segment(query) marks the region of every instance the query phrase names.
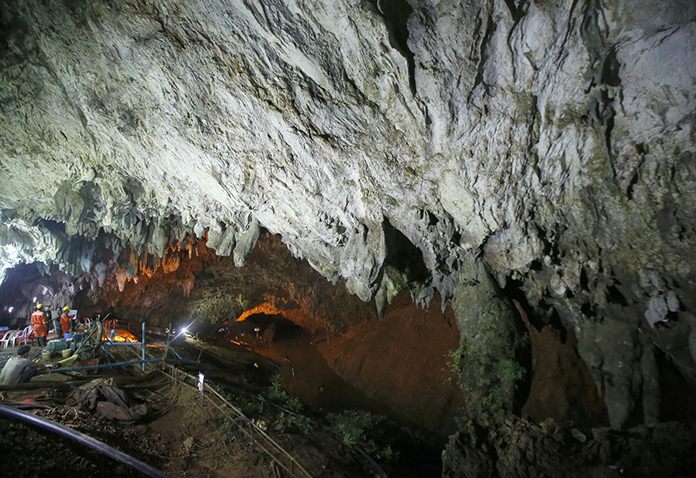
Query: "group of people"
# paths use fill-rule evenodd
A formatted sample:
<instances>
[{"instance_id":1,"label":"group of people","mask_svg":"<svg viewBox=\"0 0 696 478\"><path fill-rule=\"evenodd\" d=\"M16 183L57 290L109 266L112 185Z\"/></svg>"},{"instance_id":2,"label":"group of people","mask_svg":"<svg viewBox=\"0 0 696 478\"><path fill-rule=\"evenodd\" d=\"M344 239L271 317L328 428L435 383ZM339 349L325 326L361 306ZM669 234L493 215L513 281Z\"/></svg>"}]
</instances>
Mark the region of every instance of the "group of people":
<instances>
[{"instance_id":1,"label":"group of people","mask_svg":"<svg viewBox=\"0 0 696 478\"><path fill-rule=\"evenodd\" d=\"M44 310L43 304L36 304L35 310L31 316L31 323L33 327L33 333L37 340L39 346L43 347L47 345L47 339L50 322L53 322L56 333L61 338L71 330L71 320L68 313L71 309L68 305L64 306L61 314L59 318L54 320L50 309Z\"/></svg>"},{"instance_id":2,"label":"group of people","mask_svg":"<svg viewBox=\"0 0 696 478\"><path fill-rule=\"evenodd\" d=\"M62 337L71 330L71 320L68 312L72 309L68 306L63 307L61 315L57 318L53 319L52 314L49 308L44 309L43 303L35 305L35 309L31 316L31 322L34 336L37 340L39 346L43 347L47 345L47 338L50 325L53 322L56 333L59 337ZM0 372L0 385L8 385L28 382L37 372L37 367L28 356L31 348L27 345L21 345L17 351L17 355L10 357Z\"/></svg>"},{"instance_id":3,"label":"group of people","mask_svg":"<svg viewBox=\"0 0 696 478\"><path fill-rule=\"evenodd\" d=\"M31 319L31 323L33 327L33 334L41 348L46 346L49 327L52 322L57 335L62 338L74 328L70 315L71 307L67 305L63 307L61 315L54 319L49 308L40 303L35 306ZM28 356L30 351L30 346L24 345L18 348L17 355L11 357L6 363L0 373L0 385L23 383L29 381L37 372L37 367ZM119 321L115 319L105 319L103 323L104 329L113 337ZM96 320L101 320L99 314Z\"/></svg>"}]
</instances>

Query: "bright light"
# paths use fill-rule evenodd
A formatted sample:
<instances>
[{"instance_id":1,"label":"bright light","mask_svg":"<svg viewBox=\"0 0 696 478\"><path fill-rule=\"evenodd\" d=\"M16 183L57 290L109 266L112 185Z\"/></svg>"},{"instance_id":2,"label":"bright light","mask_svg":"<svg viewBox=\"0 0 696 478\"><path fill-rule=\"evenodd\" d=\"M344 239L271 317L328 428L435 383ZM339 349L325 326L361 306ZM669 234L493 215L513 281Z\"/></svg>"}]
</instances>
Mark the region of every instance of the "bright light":
<instances>
[{"instance_id":1,"label":"bright light","mask_svg":"<svg viewBox=\"0 0 696 478\"><path fill-rule=\"evenodd\" d=\"M179 337L183 335L186 336L186 335L190 335L189 328L196 322L195 318L194 320L190 322L184 326L180 328L178 333L175 335L174 340Z\"/></svg>"},{"instance_id":2,"label":"bright light","mask_svg":"<svg viewBox=\"0 0 696 478\"><path fill-rule=\"evenodd\" d=\"M204 380L205 382L204 374L200 372L199 371L198 378L198 384L197 382L199 392L202 394L203 394L204 390Z\"/></svg>"},{"instance_id":3,"label":"bright light","mask_svg":"<svg viewBox=\"0 0 696 478\"><path fill-rule=\"evenodd\" d=\"M9 313L12 313L14 309L13 305L12 307L11 305L8 310Z\"/></svg>"},{"instance_id":4,"label":"bright light","mask_svg":"<svg viewBox=\"0 0 696 478\"><path fill-rule=\"evenodd\" d=\"M33 303L36 303L37 299L37 297L33 297Z\"/></svg>"}]
</instances>

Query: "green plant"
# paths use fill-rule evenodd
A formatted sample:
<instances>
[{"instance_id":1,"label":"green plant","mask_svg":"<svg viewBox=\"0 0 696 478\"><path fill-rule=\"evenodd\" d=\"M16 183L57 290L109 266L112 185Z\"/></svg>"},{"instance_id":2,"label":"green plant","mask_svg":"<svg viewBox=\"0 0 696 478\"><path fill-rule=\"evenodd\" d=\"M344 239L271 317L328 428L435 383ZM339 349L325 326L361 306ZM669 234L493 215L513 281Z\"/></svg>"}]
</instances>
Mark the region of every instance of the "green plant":
<instances>
[{"instance_id":1,"label":"green plant","mask_svg":"<svg viewBox=\"0 0 696 478\"><path fill-rule=\"evenodd\" d=\"M306 435L313 431L314 428L312 420L306 416L301 414L281 411L275 416L274 423L274 427L279 431L284 432L290 430L298 432Z\"/></svg>"},{"instance_id":2,"label":"green plant","mask_svg":"<svg viewBox=\"0 0 696 478\"><path fill-rule=\"evenodd\" d=\"M510 359L502 359L498 365L498 370L501 381L505 384L509 384L513 385L524 378L526 373L525 369L515 361Z\"/></svg>"},{"instance_id":3,"label":"green plant","mask_svg":"<svg viewBox=\"0 0 696 478\"><path fill-rule=\"evenodd\" d=\"M278 411L273 420L273 425L277 430L282 431L293 430L302 433L307 434L313 430L313 423L308 417L302 414L303 407L300 401L295 397L289 395L282 386L280 375L274 375L267 390L267 398L273 402Z\"/></svg>"},{"instance_id":4,"label":"green plant","mask_svg":"<svg viewBox=\"0 0 696 478\"><path fill-rule=\"evenodd\" d=\"M248 303L248 302L244 296L240 293L235 297L234 296L232 303L241 309L242 311L247 309Z\"/></svg>"},{"instance_id":5,"label":"green plant","mask_svg":"<svg viewBox=\"0 0 696 478\"><path fill-rule=\"evenodd\" d=\"M447 383L458 383L466 397L468 410L481 419L499 422L505 417L506 411L510 409L512 393L517 383L525 377L526 371L522 366L512 359L504 358L496 361L493 352L486 347L486 341L474 339L447 353L446 370L446 377ZM490 323L484 323L478 332L489 332L491 328Z\"/></svg>"},{"instance_id":6,"label":"green plant","mask_svg":"<svg viewBox=\"0 0 696 478\"><path fill-rule=\"evenodd\" d=\"M461 346L453 350L448 351L446 355L447 359L446 361L445 380L448 384L457 382L462 371L464 354L464 348Z\"/></svg>"},{"instance_id":7,"label":"green plant","mask_svg":"<svg viewBox=\"0 0 696 478\"><path fill-rule=\"evenodd\" d=\"M482 417L491 419L495 422L501 422L504 418L509 405L510 397L516 386L517 382L523 379L526 373L525 369L515 361L506 357L498 362L497 372L497 376L495 380L487 380L480 382L484 389L488 386L486 393L482 394L480 398L475 404L477 412Z\"/></svg>"},{"instance_id":8,"label":"green plant","mask_svg":"<svg viewBox=\"0 0 696 478\"><path fill-rule=\"evenodd\" d=\"M345 445L350 446L354 446L358 445L368 449L374 448L374 442L370 447L369 445L367 433L369 429L383 420L383 418L365 411L355 410L349 410L338 414L329 414L328 418L332 425L332 427L341 437Z\"/></svg>"},{"instance_id":9,"label":"green plant","mask_svg":"<svg viewBox=\"0 0 696 478\"><path fill-rule=\"evenodd\" d=\"M268 389L268 397L273 400L277 400L279 401L283 400L288 396L284 389L281 382L281 378L279 374L277 374L272 377L270 385Z\"/></svg>"},{"instance_id":10,"label":"green plant","mask_svg":"<svg viewBox=\"0 0 696 478\"><path fill-rule=\"evenodd\" d=\"M268 398L289 410L295 412L301 411L303 407L300 401L295 397L289 395L282 386L280 375L276 374L271 380L271 383L268 389L267 394Z\"/></svg>"}]
</instances>

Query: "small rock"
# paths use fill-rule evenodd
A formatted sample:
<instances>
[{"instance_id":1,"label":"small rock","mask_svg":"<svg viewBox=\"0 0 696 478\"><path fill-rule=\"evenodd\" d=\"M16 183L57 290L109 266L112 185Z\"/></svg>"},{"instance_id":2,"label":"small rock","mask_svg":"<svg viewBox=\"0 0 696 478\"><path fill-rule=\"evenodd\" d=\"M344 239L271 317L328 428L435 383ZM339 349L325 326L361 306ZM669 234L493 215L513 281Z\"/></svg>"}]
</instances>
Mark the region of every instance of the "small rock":
<instances>
[{"instance_id":1,"label":"small rock","mask_svg":"<svg viewBox=\"0 0 696 478\"><path fill-rule=\"evenodd\" d=\"M587 439L586 435L576 428L572 428L571 430L571 434L577 441L581 443L585 443Z\"/></svg>"},{"instance_id":2,"label":"small rock","mask_svg":"<svg viewBox=\"0 0 696 478\"><path fill-rule=\"evenodd\" d=\"M97 402L96 410L97 414L102 416L107 419L121 421L131 421L132 419L131 415L128 409L123 408L120 406L113 403L104 401Z\"/></svg>"},{"instance_id":3,"label":"small rock","mask_svg":"<svg viewBox=\"0 0 696 478\"><path fill-rule=\"evenodd\" d=\"M676 294L672 291L668 291L666 295L666 299L667 307L670 312L678 312L680 307L680 302Z\"/></svg>"},{"instance_id":4,"label":"small rock","mask_svg":"<svg viewBox=\"0 0 696 478\"><path fill-rule=\"evenodd\" d=\"M654 297L649 300L648 304L648 308L644 315L651 327L654 327L658 322L662 322L667 320L668 308L667 303L663 297Z\"/></svg>"}]
</instances>

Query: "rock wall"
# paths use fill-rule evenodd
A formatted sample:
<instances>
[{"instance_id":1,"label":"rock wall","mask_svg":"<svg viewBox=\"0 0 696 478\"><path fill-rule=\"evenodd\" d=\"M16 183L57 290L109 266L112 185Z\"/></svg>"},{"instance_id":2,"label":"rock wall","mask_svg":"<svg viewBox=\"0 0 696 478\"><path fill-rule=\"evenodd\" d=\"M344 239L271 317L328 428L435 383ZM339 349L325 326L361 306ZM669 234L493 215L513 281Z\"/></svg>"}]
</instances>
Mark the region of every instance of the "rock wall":
<instances>
[{"instance_id":1,"label":"rock wall","mask_svg":"<svg viewBox=\"0 0 696 478\"><path fill-rule=\"evenodd\" d=\"M644 478L655 476L689 476L696 465L693 451L696 446L696 434L693 429L677 423L663 423L653 428L644 426L635 427L623 432L617 432L608 428L593 428L590 433L553 420L535 423L519 418L511 418L494 428L484 428L471 423L464 424L458 433L450 437L450 442L443 455L443 478L511 477L567 476L580 478L588 476L606 478L625 476Z\"/></svg>"},{"instance_id":2,"label":"rock wall","mask_svg":"<svg viewBox=\"0 0 696 478\"><path fill-rule=\"evenodd\" d=\"M438 290L445 302L454 295L459 271L477 256L500 290L520 297L536 325L557 321L576 333L580 355L591 370L615 428L642 406L646 421L657 420L650 405L660 398L650 350L660 349L690 381L696 371L696 283L691 258L696 245L696 185L694 124L696 5L688 0L617 2L598 0L514 1L443 0L199 2L146 0L62 2L8 1L0 14L0 256L2 267L37 260L87 272L97 267L92 244L100 240L118 256L125 247L162 254L166 244L193 231L200 237L207 231L209 244L241 265L263 228L280 236L288 248L333 282L343 278L348 289L362 299L394 297L399 288L409 288L418 302L426 305ZM411 262L401 262L389 252L400 249L403 236L419 251ZM419 263L428 276L413 275Z\"/></svg>"},{"instance_id":3,"label":"rock wall","mask_svg":"<svg viewBox=\"0 0 696 478\"><path fill-rule=\"evenodd\" d=\"M111 311L122 319L143 320L154 326L167 327L170 323L181 325L196 321L191 329L204 333L217 327L224 321L234 321L246 311L257 309L272 309L274 313L281 314L310 333L339 333L356 324L378 319L374 305L360 301L357 297L350 295L343 286L329 283L305 262L293 257L277 237L263 234L244 267L235 267L233 257L220 257L202 241L196 242L190 253L184 248L178 254L178 266L173 270L166 268L167 260L155 269L142 271L126 279L121 291L116 277L111 275L106 278L103 287L86 288L76 301L85 313Z\"/></svg>"},{"instance_id":4,"label":"rock wall","mask_svg":"<svg viewBox=\"0 0 696 478\"><path fill-rule=\"evenodd\" d=\"M457 377L448 365L448 352L458 347L459 336L453 310L448 306L443 314L436 302L427 310L419 309L406 293L401 293L386 310L383 320L366 322L351 328L344 334L320 343L318 348L336 373L371 399L390 408L404 421L418 424L441 434L452 433L456 428L454 417L459 415L466 398L457 383Z\"/></svg>"}]
</instances>

